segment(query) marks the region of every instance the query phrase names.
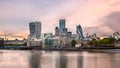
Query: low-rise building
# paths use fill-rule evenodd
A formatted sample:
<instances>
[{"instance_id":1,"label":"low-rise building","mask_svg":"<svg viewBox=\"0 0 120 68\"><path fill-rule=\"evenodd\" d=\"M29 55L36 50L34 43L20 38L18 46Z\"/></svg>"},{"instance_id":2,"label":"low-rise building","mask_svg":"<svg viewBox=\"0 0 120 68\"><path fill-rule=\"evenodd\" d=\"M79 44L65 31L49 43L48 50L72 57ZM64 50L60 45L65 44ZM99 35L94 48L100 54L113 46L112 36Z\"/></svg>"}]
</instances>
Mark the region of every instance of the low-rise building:
<instances>
[{"instance_id":1,"label":"low-rise building","mask_svg":"<svg viewBox=\"0 0 120 68\"><path fill-rule=\"evenodd\" d=\"M29 39L27 40L27 44L28 48L30 46L38 46L42 47L43 43L42 44L42 39Z\"/></svg>"},{"instance_id":2,"label":"low-rise building","mask_svg":"<svg viewBox=\"0 0 120 68\"><path fill-rule=\"evenodd\" d=\"M4 44L4 38L0 38L0 44Z\"/></svg>"},{"instance_id":3,"label":"low-rise building","mask_svg":"<svg viewBox=\"0 0 120 68\"><path fill-rule=\"evenodd\" d=\"M113 33L113 37L117 40L119 40L120 38L120 34L118 32L114 32L116 33Z\"/></svg>"}]
</instances>

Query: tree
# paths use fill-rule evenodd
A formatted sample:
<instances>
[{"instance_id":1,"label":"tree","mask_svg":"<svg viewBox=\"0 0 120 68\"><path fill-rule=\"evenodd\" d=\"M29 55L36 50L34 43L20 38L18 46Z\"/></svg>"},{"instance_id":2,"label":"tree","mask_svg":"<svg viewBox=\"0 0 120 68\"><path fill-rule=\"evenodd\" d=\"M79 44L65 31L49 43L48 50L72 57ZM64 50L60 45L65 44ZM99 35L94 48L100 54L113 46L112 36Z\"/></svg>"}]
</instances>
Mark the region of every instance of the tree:
<instances>
[{"instance_id":1,"label":"tree","mask_svg":"<svg viewBox=\"0 0 120 68\"><path fill-rule=\"evenodd\" d=\"M116 40L113 38L105 38L101 40L100 39L100 44L113 44Z\"/></svg>"},{"instance_id":2,"label":"tree","mask_svg":"<svg viewBox=\"0 0 120 68\"><path fill-rule=\"evenodd\" d=\"M100 40L100 44L110 44L109 39L107 38L103 38L105 39Z\"/></svg>"},{"instance_id":3,"label":"tree","mask_svg":"<svg viewBox=\"0 0 120 68\"><path fill-rule=\"evenodd\" d=\"M117 40L120 41L120 38Z\"/></svg>"},{"instance_id":4,"label":"tree","mask_svg":"<svg viewBox=\"0 0 120 68\"><path fill-rule=\"evenodd\" d=\"M27 43L26 43L21 44L27 46Z\"/></svg>"},{"instance_id":5,"label":"tree","mask_svg":"<svg viewBox=\"0 0 120 68\"><path fill-rule=\"evenodd\" d=\"M74 48L77 43L75 40L74 40L72 40L71 43Z\"/></svg>"},{"instance_id":6,"label":"tree","mask_svg":"<svg viewBox=\"0 0 120 68\"><path fill-rule=\"evenodd\" d=\"M109 38L109 40L110 44L111 44L115 43L116 39L114 38Z\"/></svg>"},{"instance_id":7,"label":"tree","mask_svg":"<svg viewBox=\"0 0 120 68\"><path fill-rule=\"evenodd\" d=\"M100 44L99 41L98 41L94 39L88 43L90 44L88 45L99 45Z\"/></svg>"},{"instance_id":8,"label":"tree","mask_svg":"<svg viewBox=\"0 0 120 68\"><path fill-rule=\"evenodd\" d=\"M93 45L97 45L95 46L99 45L99 41L95 40L93 40Z\"/></svg>"}]
</instances>

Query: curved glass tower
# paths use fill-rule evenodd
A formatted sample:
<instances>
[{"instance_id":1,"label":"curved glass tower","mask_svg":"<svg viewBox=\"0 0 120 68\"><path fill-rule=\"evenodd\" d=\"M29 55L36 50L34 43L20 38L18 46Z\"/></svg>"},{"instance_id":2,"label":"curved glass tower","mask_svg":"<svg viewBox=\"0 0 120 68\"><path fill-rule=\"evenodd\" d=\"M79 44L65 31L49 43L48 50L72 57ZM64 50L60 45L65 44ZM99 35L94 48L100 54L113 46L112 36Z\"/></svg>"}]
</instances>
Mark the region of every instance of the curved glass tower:
<instances>
[{"instance_id":1,"label":"curved glass tower","mask_svg":"<svg viewBox=\"0 0 120 68\"><path fill-rule=\"evenodd\" d=\"M79 26L76 26L76 32L78 35L80 40L83 40L84 36L83 38L83 33L81 25L77 25Z\"/></svg>"}]
</instances>

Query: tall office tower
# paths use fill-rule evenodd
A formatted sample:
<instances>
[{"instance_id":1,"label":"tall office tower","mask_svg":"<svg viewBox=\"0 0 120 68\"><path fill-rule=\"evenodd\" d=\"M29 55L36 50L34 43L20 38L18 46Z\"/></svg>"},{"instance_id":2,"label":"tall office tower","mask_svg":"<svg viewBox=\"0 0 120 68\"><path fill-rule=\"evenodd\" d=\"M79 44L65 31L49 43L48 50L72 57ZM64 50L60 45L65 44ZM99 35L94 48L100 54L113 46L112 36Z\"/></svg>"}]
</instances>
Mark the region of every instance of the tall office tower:
<instances>
[{"instance_id":1,"label":"tall office tower","mask_svg":"<svg viewBox=\"0 0 120 68\"><path fill-rule=\"evenodd\" d=\"M78 35L80 40L83 40L84 36L83 38L83 33L81 25L77 25L79 26L76 26L76 32Z\"/></svg>"},{"instance_id":2,"label":"tall office tower","mask_svg":"<svg viewBox=\"0 0 120 68\"><path fill-rule=\"evenodd\" d=\"M30 36L31 36L35 35L36 29L35 31L36 27L35 29L35 23L34 22L30 22L29 24Z\"/></svg>"},{"instance_id":3,"label":"tall office tower","mask_svg":"<svg viewBox=\"0 0 120 68\"><path fill-rule=\"evenodd\" d=\"M35 22L36 24L36 38L39 39L41 35L41 23L39 22Z\"/></svg>"},{"instance_id":4,"label":"tall office tower","mask_svg":"<svg viewBox=\"0 0 120 68\"><path fill-rule=\"evenodd\" d=\"M59 31L58 27L55 27L55 36L59 36Z\"/></svg>"},{"instance_id":5,"label":"tall office tower","mask_svg":"<svg viewBox=\"0 0 120 68\"><path fill-rule=\"evenodd\" d=\"M60 19L59 22L59 31L60 33L63 32L63 28L65 28L65 19Z\"/></svg>"},{"instance_id":6,"label":"tall office tower","mask_svg":"<svg viewBox=\"0 0 120 68\"><path fill-rule=\"evenodd\" d=\"M37 22L30 22L29 25L30 33L30 37L33 37L39 39L41 34L41 23L36 21Z\"/></svg>"}]
</instances>

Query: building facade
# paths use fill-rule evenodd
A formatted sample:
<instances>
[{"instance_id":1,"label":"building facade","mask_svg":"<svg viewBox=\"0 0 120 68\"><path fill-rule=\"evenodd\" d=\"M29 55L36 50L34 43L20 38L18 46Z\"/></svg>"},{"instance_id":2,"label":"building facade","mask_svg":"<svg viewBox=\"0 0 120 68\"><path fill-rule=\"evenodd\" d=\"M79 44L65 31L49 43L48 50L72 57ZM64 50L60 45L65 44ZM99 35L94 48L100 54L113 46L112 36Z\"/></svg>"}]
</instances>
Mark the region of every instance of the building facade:
<instances>
[{"instance_id":1,"label":"building facade","mask_svg":"<svg viewBox=\"0 0 120 68\"><path fill-rule=\"evenodd\" d=\"M79 40L83 40L84 36L83 35L83 31L81 25L77 25L79 26L76 26L76 33L78 34L79 38Z\"/></svg>"},{"instance_id":2,"label":"building facade","mask_svg":"<svg viewBox=\"0 0 120 68\"><path fill-rule=\"evenodd\" d=\"M57 27L55 27L55 36L59 36L59 28Z\"/></svg>"},{"instance_id":3,"label":"building facade","mask_svg":"<svg viewBox=\"0 0 120 68\"><path fill-rule=\"evenodd\" d=\"M4 38L0 38L0 44L4 44Z\"/></svg>"},{"instance_id":4,"label":"building facade","mask_svg":"<svg viewBox=\"0 0 120 68\"><path fill-rule=\"evenodd\" d=\"M36 35L35 34L36 31L35 24L34 22L30 22L29 25L30 36Z\"/></svg>"},{"instance_id":5,"label":"building facade","mask_svg":"<svg viewBox=\"0 0 120 68\"><path fill-rule=\"evenodd\" d=\"M113 32L113 37L117 40L119 40L120 38L120 33L119 32L115 32L114 34Z\"/></svg>"},{"instance_id":6,"label":"building facade","mask_svg":"<svg viewBox=\"0 0 120 68\"><path fill-rule=\"evenodd\" d=\"M41 35L41 23L39 22L35 22L36 26L35 24L36 28L36 38L39 39Z\"/></svg>"},{"instance_id":7,"label":"building facade","mask_svg":"<svg viewBox=\"0 0 120 68\"><path fill-rule=\"evenodd\" d=\"M29 24L30 36L29 34L30 38L35 38L39 39L41 35L41 23L36 21L37 22L30 22Z\"/></svg>"},{"instance_id":8,"label":"building facade","mask_svg":"<svg viewBox=\"0 0 120 68\"><path fill-rule=\"evenodd\" d=\"M29 25L29 29L30 33L27 39L27 46L42 46L40 36L41 38L41 22L40 22L34 21L36 22L30 22Z\"/></svg>"},{"instance_id":9,"label":"building facade","mask_svg":"<svg viewBox=\"0 0 120 68\"><path fill-rule=\"evenodd\" d=\"M63 28L64 29L66 25L65 24L65 19L60 19L59 22L59 31L60 33L63 32Z\"/></svg>"}]
</instances>

